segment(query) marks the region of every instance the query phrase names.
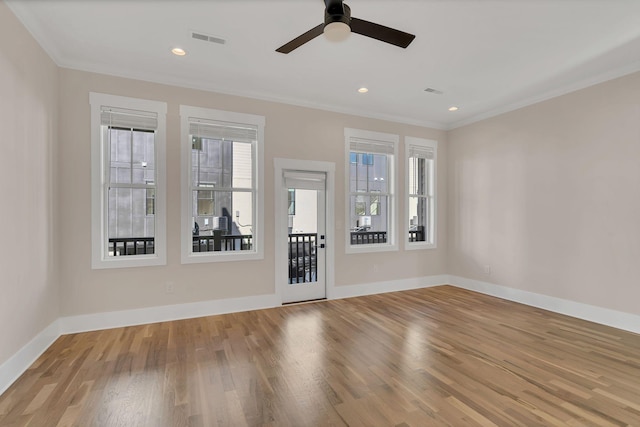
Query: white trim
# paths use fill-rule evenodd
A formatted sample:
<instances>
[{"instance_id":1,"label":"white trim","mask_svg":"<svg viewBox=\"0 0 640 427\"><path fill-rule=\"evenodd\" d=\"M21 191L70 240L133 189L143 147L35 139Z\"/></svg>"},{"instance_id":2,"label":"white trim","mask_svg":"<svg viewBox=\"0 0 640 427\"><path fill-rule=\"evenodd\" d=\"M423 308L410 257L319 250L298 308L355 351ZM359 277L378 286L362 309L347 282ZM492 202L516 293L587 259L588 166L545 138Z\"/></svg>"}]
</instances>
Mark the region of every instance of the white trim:
<instances>
[{"instance_id":1,"label":"white trim","mask_svg":"<svg viewBox=\"0 0 640 427\"><path fill-rule=\"evenodd\" d=\"M180 105L181 184L181 264L217 262L260 260L264 258L264 140L265 116L219 110L207 108ZM253 152L255 156L253 160L254 172L253 176L255 192L254 222L252 234L253 236L254 250L250 251L222 253L209 252L197 253L192 252L192 204L190 184L191 164L191 146L189 136L189 117L236 123L243 123L258 126L257 139Z\"/></svg>"},{"instance_id":2,"label":"white trim","mask_svg":"<svg viewBox=\"0 0 640 427\"><path fill-rule=\"evenodd\" d=\"M92 253L91 260L93 269L118 268L166 265L166 120L167 104L163 102L98 93L90 92L89 97L91 112L91 218L92 230L91 239ZM156 204L154 234L155 238L154 255L125 256L121 257L106 257L104 253L106 246L105 240L104 224L106 212L103 189L104 169L103 153L104 147L101 128L100 113L101 106L107 106L124 108L157 113L158 127L155 132L156 182Z\"/></svg>"},{"instance_id":3,"label":"white trim","mask_svg":"<svg viewBox=\"0 0 640 427\"><path fill-rule=\"evenodd\" d=\"M56 320L39 333L5 362L0 365L0 395L6 391L36 360L41 355L51 346L60 335L59 320Z\"/></svg>"},{"instance_id":4,"label":"white trim","mask_svg":"<svg viewBox=\"0 0 640 427\"><path fill-rule=\"evenodd\" d=\"M328 295L328 299L338 299L393 292L416 289L419 289L442 285L449 284L449 275L438 275L396 280L351 285L337 286L333 289L331 295Z\"/></svg>"},{"instance_id":5,"label":"white trim","mask_svg":"<svg viewBox=\"0 0 640 427\"><path fill-rule=\"evenodd\" d=\"M640 315L632 314L564 299L508 287L452 275L449 282L453 285L465 289L489 295L543 309L569 316L612 327L640 334Z\"/></svg>"},{"instance_id":6,"label":"white trim","mask_svg":"<svg viewBox=\"0 0 640 427\"><path fill-rule=\"evenodd\" d=\"M286 265L287 244L279 230L286 228L286 215L278 210L284 205L283 196L280 190L282 186L283 171L290 170L322 172L326 173L325 189L326 209L325 222L325 282L327 299L332 294L335 284L335 225L335 163L329 162L278 158L274 158L274 172L275 232L274 246L275 258L275 274L276 292L281 302L283 301L284 289L287 280L284 276L284 270L279 266Z\"/></svg>"},{"instance_id":7,"label":"white trim","mask_svg":"<svg viewBox=\"0 0 640 427\"><path fill-rule=\"evenodd\" d=\"M408 136L405 136L404 171L404 204L405 208L404 213L404 250L412 250L437 249L437 218L438 198L437 193L438 141ZM433 238L433 242L409 242L409 228L410 226L408 212L409 214L409 154L411 146L418 147L427 147L433 149L433 160L432 177L428 177L433 187L433 214L430 214L429 221L433 224L427 224L432 227Z\"/></svg>"},{"instance_id":8,"label":"white trim","mask_svg":"<svg viewBox=\"0 0 640 427\"><path fill-rule=\"evenodd\" d=\"M397 182L398 160L398 148L400 139L399 135L372 131L349 128L344 128L344 134L345 142L344 147L345 177L345 253L350 254L380 252L398 251L398 240L396 222L396 217L398 213L398 196L399 190ZM351 138L357 138L392 143L394 147L393 160L389 165L389 175L388 192L390 201L388 215L387 244L351 245L350 232L350 221L351 217L350 206L350 166Z\"/></svg>"},{"instance_id":9,"label":"white trim","mask_svg":"<svg viewBox=\"0 0 640 427\"><path fill-rule=\"evenodd\" d=\"M59 318L61 332L65 334L91 331L169 321L256 310L276 307L280 304L275 294L266 294L244 297L234 298L161 306L110 312L97 313L64 317Z\"/></svg>"}]
</instances>

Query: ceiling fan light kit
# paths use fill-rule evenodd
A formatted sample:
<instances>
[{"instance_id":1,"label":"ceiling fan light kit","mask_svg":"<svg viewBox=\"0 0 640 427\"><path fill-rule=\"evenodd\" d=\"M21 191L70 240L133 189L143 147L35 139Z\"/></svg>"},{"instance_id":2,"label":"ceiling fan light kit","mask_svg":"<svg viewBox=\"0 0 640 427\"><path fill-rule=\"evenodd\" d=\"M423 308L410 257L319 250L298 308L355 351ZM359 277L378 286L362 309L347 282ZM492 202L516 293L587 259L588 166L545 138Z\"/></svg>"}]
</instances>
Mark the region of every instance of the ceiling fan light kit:
<instances>
[{"instance_id":1,"label":"ceiling fan light kit","mask_svg":"<svg viewBox=\"0 0 640 427\"><path fill-rule=\"evenodd\" d=\"M341 42L347 39L350 35L351 31L350 27L346 24L342 22L332 22L324 27L324 35L326 39L332 42Z\"/></svg>"},{"instance_id":2,"label":"ceiling fan light kit","mask_svg":"<svg viewBox=\"0 0 640 427\"><path fill-rule=\"evenodd\" d=\"M338 42L345 40L352 32L400 47L405 48L414 40L415 36L411 34L378 24L356 18L351 18L351 11L348 5L344 4L342 0L325 0L325 6L324 23L313 28L277 49L276 51L282 53L287 54L323 33L328 40Z\"/></svg>"}]
</instances>

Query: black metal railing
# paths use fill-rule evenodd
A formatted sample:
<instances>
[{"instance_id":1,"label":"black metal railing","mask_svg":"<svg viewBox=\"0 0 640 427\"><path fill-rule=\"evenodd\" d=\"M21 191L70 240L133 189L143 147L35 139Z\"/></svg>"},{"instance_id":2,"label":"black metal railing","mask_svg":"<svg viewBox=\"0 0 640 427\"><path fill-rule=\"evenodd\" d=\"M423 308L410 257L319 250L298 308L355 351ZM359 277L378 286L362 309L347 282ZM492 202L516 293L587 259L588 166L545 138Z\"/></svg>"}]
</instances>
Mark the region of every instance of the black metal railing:
<instances>
[{"instance_id":1,"label":"black metal railing","mask_svg":"<svg viewBox=\"0 0 640 427\"><path fill-rule=\"evenodd\" d=\"M377 244L383 243L387 242L387 231L352 231L350 234L351 245Z\"/></svg>"},{"instance_id":2,"label":"black metal railing","mask_svg":"<svg viewBox=\"0 0 640 427\"><path fill-rule=\"evenodd\" d=\"M252 235L219 235L215 232L213 236L193 236L192 248L194 252L225 251L233 251L237 250L244 251L252 249ZM130 238L110 238L108 248L109 256L124 256L150 254L154 254L155 239L152 237L132 237Z\"/></svg>"},{"instance_id":3,"label":"black metal railing","mask_svg":"<svg viewBox=\"0 0 640 427\"><path fill-rule=\"evenodd\" d=\"M421 242L425 241L424 226L419 226L414 229L409 230L409 242Z\"/></svg>"},{"instance_id":4,"label":"black metal railing","mask_svg":"<svg viewBox=\"0 0 640 427\"><path fill-rule=\"evenodd\" d=\"M137 238L109 238L108 251L110 256L118 256L135 255L150 254L154 253L154 237L139 237Z\"/></svg>"},{"instance_id":5,"label":"black metal railing","mask_svg":"<svg viewBox=\"0 0 640 427\"><path fill-rule=\"evenodd\" d=\"M288 235L289 269L289 284L298 283L307 283L317 281L317 254L316 250L317 240L317 234L313 233L296 233Z\"/></svg>"},{"instance_id":6,"label":"black metal railing","mask_svg":"<svg viewBox=\"0 0 640 427\"><path fill-rule=\"evenodd\" d=\"M252 235L224 235L214 232L214 235L210 236L193 236L192 248L193 252L230 251L246 251L252 249Z\"/></svg>"}]
</instances>

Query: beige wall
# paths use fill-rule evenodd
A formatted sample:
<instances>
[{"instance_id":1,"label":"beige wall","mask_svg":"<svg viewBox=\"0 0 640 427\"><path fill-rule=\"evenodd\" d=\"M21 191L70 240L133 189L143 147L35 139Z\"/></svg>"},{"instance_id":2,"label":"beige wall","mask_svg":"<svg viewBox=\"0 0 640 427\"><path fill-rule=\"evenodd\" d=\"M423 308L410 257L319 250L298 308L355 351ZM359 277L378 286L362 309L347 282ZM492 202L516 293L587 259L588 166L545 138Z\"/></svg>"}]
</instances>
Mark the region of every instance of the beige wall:
<instances>
[{"instance_id":1,"label":"beige wall","mask_svg":"<svg viewBox=\"0 0 640 427\"><path fill-rule=\"evenodd\" d=\"M53 195L55 191L55 159L58 97L57 88L58 69L4 4L0 1L0 237L0 354L0 365L58 317L59 313L57 277L54 246L55 240L54 223L56 216Z\"/></svg>"},{"instance_id":2,"label":"beige wall","mask_svg":"<svg viewBox=\"0 0 640 427\"><path fill-rule=\"evenodd\" d=\"M57 194L61 208L60 231L60 275L62 316L273 293L275 272L273 248L274 236L274 175L273 159L277 157L336 162L336 172L336 282L337 286L419 277L446 273L446 238L446 196L442 197L439 207L439 248L435 250L344 255L344 128L349 127L439 140L439 188L441 196L446 194L446 162L447 154L445 132L412 126L281 104L71 70L60 69L61 106L59 163L60 167L60 185ZM97 270L90 269L90 122L89 95L91 91L167 102L168 214L168 265L161 267ZM266 117L265 144L265 259L256 261L181 265L179 248L180 194L179 104L261 115ZM165 294L166 281L175 282L175 294ZM404 163L399 161L400 190L402 195ZM398 218L404 218L404 203L400 202ZM376 264L379 271L373 272L372 264Z\"/></svg>"},{"instance_id":3,"label":"beige wall","mask_svg":"<svg viewBox=\"0 0 640 427\"><path fill-rule=\"evenodd\" d=\"M448 174L449 220L448 272L460 276L635 314L640 314L640 175L640 73L636 73L449 132ZM485 265L491 265L491 275L485 274Z\"/></svg>"}]
</instances>

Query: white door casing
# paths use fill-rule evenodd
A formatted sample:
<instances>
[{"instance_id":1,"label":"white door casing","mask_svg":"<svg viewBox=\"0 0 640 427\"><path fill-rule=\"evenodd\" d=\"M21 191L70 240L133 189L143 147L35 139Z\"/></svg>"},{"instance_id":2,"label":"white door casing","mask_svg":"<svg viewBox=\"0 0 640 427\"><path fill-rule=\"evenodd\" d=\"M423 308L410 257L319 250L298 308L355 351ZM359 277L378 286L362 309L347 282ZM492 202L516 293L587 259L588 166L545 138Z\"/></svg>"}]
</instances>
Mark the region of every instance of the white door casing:
<instances>
[{"instance_id":1,"label":"white door casing","mask_svg":"<svg viewBox=\"0 0 640 427\"><path fill-rule=\"evenodd\" d=\"M335 164L327 162L307 161L288 159L274 159L275 175L275 253L276 268L275 272L276 292L284 303L330 298L332 294L334 283L334 186ZM296 200L296 214L299 225L300 216L305 215L310 219L303 227L307 230L297 230L306 232L310 230L318 236L314 244L297 245L289 243L288 188L296 188L300 202ZM303 246L308 250L315 245L315 262L311 270L308 265L306 275L302 264L309 261L310 257L301 252L292 256L300 265L293 268L293 273L290 272L289 252L291 248ZM298 205L306 198L306 204ZM315 229L313 223L318 224Z\"/></svg>"}]
</instances>

